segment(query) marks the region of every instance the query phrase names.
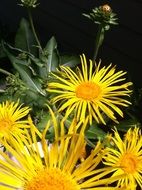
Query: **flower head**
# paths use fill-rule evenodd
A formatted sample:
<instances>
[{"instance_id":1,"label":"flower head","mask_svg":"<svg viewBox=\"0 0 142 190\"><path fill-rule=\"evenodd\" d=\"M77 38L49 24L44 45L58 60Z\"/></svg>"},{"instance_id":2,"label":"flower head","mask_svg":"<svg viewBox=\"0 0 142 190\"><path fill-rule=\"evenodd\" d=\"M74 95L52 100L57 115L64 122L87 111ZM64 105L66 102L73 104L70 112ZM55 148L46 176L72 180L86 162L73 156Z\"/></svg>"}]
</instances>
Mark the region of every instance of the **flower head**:
<instances>
[{"instance_id":1,"label":"flower head","mask_svg":"<svg viewBox=\"0 0 142 190\"><path fill-rule=\"evenodd\" d=\"M91 152L89 156L80 161L80 157L84 148L85 143L84 136L84 131L87 121L82 127L80 122L77 125L74 119L67 133L65 133L64 123L62 120L59 127L54 116L52 126L54 126L54 134L55 134L53 142L49 143L45 137L50 127L50 123L49 121L45 129L42 134L39 131L37 134L37 130L30 119L29 122L31 126L30 133L25 128L25 134L23 138L19 138L19 136L12 137L11 141L11 145L6 141L0 138L0 143L4 144L5 148L13 155L17 162L12 161L4 152L0 151L0 155L5 159L0 159L0 189L8 190L13 188L25 190L58 190L81 190L85 189L90 190L103 190L101 189L110 190L115 190L119 188L113 187L109 187L108 184L116 180L112 178L111 179L106 176L110 173L110 169L108 167L104 168L97 168L102 158L102 146L99 141L95 149ZM40 149L38 145L37 138L41 143L41 149ZM77 131L80 127L80 132L78 135ZM41 150L42 148L42 156L41 154Z\"/></svg>"},{"instance_id":2,"label":"flower head","mask_svg":"<svg viewBox=\"0 0 142 190\"><path fill-rule=\"evenodd\" d=\"M112 174L113 177L119 175L124 175L124 177L123 178L118 180L118 187L125 186L129 186L131 190L136 190L137 183L139 185L142 190L142 138L141 131L138 127L133 129L129 129L124 138L124 140L122 140L116 129L114 132L114 137L112 137L112 144L115 146L107 148L107 153L104 158L105 158L105 164L109 166L114 167L113 176Z\"/></svg>"},{"instance_id":3,"label":"flower head","mask_svg":"<svg viewBox=\"0 0 142 190\"><path fill-rule=\"evenodd\" d=\"M104 5L97 7L91 10L93 11L88 14L82 14L86 17L90 19L95 23L103 26L104 30L109 30L109 29L111 25L115 25L119 24L117 23L118 17L117 19L116 15L108 4L104 4Z\"/></svg>"},{"instance_id":4,"label":"flower head","mask_svg":"<svg viewBox=\"0 0 142 190\"><path fill-rule=\"evenodd\" d=\"M8 139L11 134L18 134L22 132L22 128L27 128L28 125L26 124L28 123L26 119L22 119L29 113L30 109L29 107L22 107L22 103L20 106L19 101L15 102L17 103L13 102L7 101L0 104L0 137L3 137Z\"/></svg>"},{"instance_id":5,"label":"flower head","mask_svg":"<svg viewBox=\"0 0 142 190\"><path fill-rule=\"evenodd\" d=\"M78 68L76 73L70 67L61 66L61 71L59 71L59 76L57 73L52 75L58 80L54 82L49 82L47 91L55 93L55 97L53 97L51 101L54 103L59 102L61 103L59 108L59 112L66 110L66 116L67 116L74 111L78 120L84 121L88 114L90 122L91 124L93 117L98 123L103 122L101 123L106 124L103 114L107 115L111 119L116 122L118 122L113 112L117 112L123 118L123 114L119 107L119 106L123 106L127 107L130 103L129 101L125 99L132 91L127 88L133 83L129 82L124 82L125 79L124 76L127 72L120 71L116 72L114 67L109 66L100 68L100 63L97 65L95 65L95 69L93 72L93 63L90 59L90 63L87 64L84 54L81 58L82 70Z\"/></svg>"}]
</instances>

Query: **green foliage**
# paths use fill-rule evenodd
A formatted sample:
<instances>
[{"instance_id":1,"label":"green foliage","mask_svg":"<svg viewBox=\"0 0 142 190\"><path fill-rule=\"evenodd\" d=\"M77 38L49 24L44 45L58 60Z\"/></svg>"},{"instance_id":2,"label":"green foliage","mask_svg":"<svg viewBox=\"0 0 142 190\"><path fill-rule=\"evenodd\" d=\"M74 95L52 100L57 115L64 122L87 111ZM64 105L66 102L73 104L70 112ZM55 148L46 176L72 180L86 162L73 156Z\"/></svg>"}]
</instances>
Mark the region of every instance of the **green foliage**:
<instances>
[{"instance_id":1,"label":"green foliage","mask_svg":"<svg viewBox=\"0 0 142 190\"><path fill-rule=\"evenodd\" d=\"M92 125L90 125L85 134L86 134L87 139L92 140L96 140L94 139L101 140L102 140L106 137L107 133L99 126L98 126L94 121Z\"/></svg>"},{"instance_id":2,"label":"green foliage","mask_svg":"<svg viewBox=\"0 0 142 190\"><path fill-rule=\"evenodd\" d=\"M126 132L128 129L136 127L141 127L141 124L139 120L137 119L139 118L133 117L135 118L130 118L126 120L120 121L121 122L117 125L116 126L117 130L119 131Z\"/></svg>"},{"instance_id":3,"label":"green foliage","mask_svg":"<svg viewBox=\"0 0 142 190\"><path fill-rule=\"evenodd\" d=\"M15 101L20 98L21 103L27 104L29 106L34 110L32 114L36 118L38 118L38 125L39 129L42 129L43 121L46 121L47 115L47 108L46 104L49 104L49 93L48 95L46 89L51 72L56 72L60 65L63 65L75 67L78 64L79 56L67 55L60 55L57 48L57 44L56 40L54 36L51 37L44 48L39 47L33 32L28 21L24 18L22 18L19 27L15 36L15 44L12 46L2 40L0 46L1 58L6 57L9 61L11 65L12 69L10 72L1 68L0 72L7 76L0 80L0 91L1 95L0 98L0 102L8 99L15 100ZM38 113L40 108L40 114Z\"/></svg>"}]
</instances>

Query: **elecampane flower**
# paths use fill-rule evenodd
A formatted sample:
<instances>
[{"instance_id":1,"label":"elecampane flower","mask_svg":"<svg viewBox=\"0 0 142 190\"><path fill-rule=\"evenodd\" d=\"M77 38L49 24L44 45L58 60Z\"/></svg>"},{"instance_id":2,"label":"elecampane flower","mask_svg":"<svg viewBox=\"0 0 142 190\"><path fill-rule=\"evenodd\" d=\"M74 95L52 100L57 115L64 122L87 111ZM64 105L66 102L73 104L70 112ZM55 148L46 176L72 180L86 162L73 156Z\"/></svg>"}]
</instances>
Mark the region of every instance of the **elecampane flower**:
<instances>
[{"instance_id":1,"label":"elecampane flower","mask_svg":"<svg viewBox=\"0 0 142 190\"><path fill-rule=\"evenodd\" d=\"M84 54L81 58L82 70L78 68L76 73L70 67L61 66L61 71L59 71L59 75L57 74L51 74L58 80L54 82L49 82L47 90L56 95L50 100L54 103L59 102L60 104L59 109L59 113L66 109L66 116L70 115L73 111L76 115L78 121L80 120L84 121L88 114L90 123L92 123L92 118L94 118L98 123L103 122L101 123L106 124L104 117L104 114L117 123L117 119L113 112L116 112L123 118L123 113L119 107L120 106L127 107L131 103L125 98L132 92L127 88L133 83L129 82L125 82L125 76L126 72L120 71L116 72L115 67L111 67L111 63L109 66L100 68L100 63L97 65L95 65L95 71L93 63L90 59L88 65L86 59Z\"/></svg>"},{"instance_id":2,"label":"elecampane flower","mask_svg":"<svg viewBox=\"0 0 142 190\"><path fill-rule=\"evenodd\" d=\"M99 141L95 148L87 158L81 159L84 148L85 143L84 139L84 135L85 123L78 135L75 130L79 129L80 125L73 121L69 129L67 134L65 134L64 124L61 122L59 130L55 117L52 126L54 126L55 137L52 143L50 145L45 137L47 133L51 123L48 123L43 133L43 134L35 132L35 127L32 123L32 121L29 121L31 126L30 135L25 128L25 133L23 138L19 138L19 136L12 137L10 146L8 142L0 139L0 143L4 144L5 148L12 154L17 161L15 162L8 157L6 153L0 151L0 155L4 158L0 160L0 189L5 190L11 190L14 188L22 190L86 190L115 190L120 189L115 187L109 187L108 184L116 180L112 178L107 177L111 170L109 167L103 168L97 168L102 158L102 146ZM40 140L42 147L42 158L41 155L41 150L38 145L37 139Z\"/></svg>"},{"instance_id":3,"label":"elecampane flower","mask_svg":"<svg viewBox=\"0 0 142 190\"><path fill-rule=\"evenodd\" d=\"M27 119L22 119L29 113L30 109L29 107L22 107L22 104L19 104L19 101L15 102L5 101L7 102L2 102L0 105L0 139L1 137L8 138L12 134L17 134L22 132L22 128L26 128L28 127L27 122L28 124Z\"/></svg>"},{"instance_id":4,"label":"elecampane flower","mask_svg":"<svg viewBox=\"0 0 142 190\"><path fill-rule=\"evenodd\" d=\"M133 129L129 129L123 141L116 129L114 132L114 137L112 137L112 141L113 147L107 148L107 153L104 158L105 158L105 164L109 166L114 167L113 176L112 174L113 177L119 175L124 175L124 178L118 180L117 186L129 186L131 190L136 190L137 183L139 186L141 190L142 188L142 138L141 131L138 127Z\"/></svg>"}]
</instances>

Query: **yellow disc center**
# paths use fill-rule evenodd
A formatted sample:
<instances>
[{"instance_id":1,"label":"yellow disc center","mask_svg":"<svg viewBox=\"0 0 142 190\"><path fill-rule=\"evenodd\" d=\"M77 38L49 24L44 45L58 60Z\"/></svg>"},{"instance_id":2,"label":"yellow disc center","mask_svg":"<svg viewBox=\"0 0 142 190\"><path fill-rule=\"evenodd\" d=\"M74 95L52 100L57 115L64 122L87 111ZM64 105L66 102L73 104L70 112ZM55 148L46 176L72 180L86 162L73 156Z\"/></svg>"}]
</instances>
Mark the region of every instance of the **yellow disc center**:
<instances>
[{"instance_id":1,"label":"yellow disc center","mask_svg":"<svg viewBox=\"0 0 142 190\"><path fill-rule=\"evenodd\" d=\"M55 168L51 169L46 169L37 173L37 176L33 177L25 186L24 190L58 190L80 190L80 188L76 181L72 179L71 175L68 174L64 172L59 169Z\"/></svg>"},{"instance_id":2,"label":"yellow disc center","mask_svg":"<svg viewBox=\"0 0 142 190\"><path fill-rule=\"evenodd\" d=\"M1 121L0 119L0 130L4 130L8 128L12 125L12 122L10 120L6 119L2 119Z\"/></svg>"},{"instance_id":3,"label":"yellow disc center","mask_svg":"<svg viewBox=\"0 0 142 190\"><path fill-rule=\"evenodd\" d=\"M121 161L121 166L124 171L128 173L134 173L137 169L138 161L136 156L129 153L128 153L124 155Z\"/></svg>"},{"instance_id":4,"label":"yellow disc center","mask_svg":"<svg viewBox=\"0 0 142 190\"><path fill-rule=\"evenodd\" d=\"M100 93L100 89L99 85L95 84L97 83L89 82L84 82L80 84L76 89L76 96L79 98L81 98L85 100L91 100L89 101L93 100L98 97Z\"/></svg>"}]
</instances>

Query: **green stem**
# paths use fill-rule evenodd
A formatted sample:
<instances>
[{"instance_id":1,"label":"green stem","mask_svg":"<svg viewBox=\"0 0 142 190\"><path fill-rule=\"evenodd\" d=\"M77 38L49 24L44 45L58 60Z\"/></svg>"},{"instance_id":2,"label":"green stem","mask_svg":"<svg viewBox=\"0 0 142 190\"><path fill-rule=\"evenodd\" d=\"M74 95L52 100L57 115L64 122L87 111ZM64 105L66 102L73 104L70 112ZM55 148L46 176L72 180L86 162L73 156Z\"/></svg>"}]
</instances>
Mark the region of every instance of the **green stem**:
<instances>
[{"instance_id":1,"label":"green stem","mask_svg":"<svg viewBox=\"0 0 142 190\"><path fill-rule=\"evenodd\" d=\"M28 13L29 19L31 26L31 28L32 30L37 43L41 51L42 51L42 48L39 40L37 36L33 22L32 16L30 8L28 8Z\"/></svg>"},{"instance_id":2,"label":"green stem","mask_svg":"<svg viewBox=\"0 0 142 190\"><path fill-rule=\"evenodd\" d=\"M11 75L11 73L5 70L0 68L0 72L7 75Z\"/></svg>"},{"instance_id":3,"label":"green stem","mask_svg":"<svg viewBox=\"0 0 142 190\"><path fill-rule=\"evenodd\" d=\"M103 25L100 24L98 30L96 38L95 47L93 58L94 62L96 60L98 53L100 47L103 41L104 35L104 29Z\"/></svg>"}]
</instances>

